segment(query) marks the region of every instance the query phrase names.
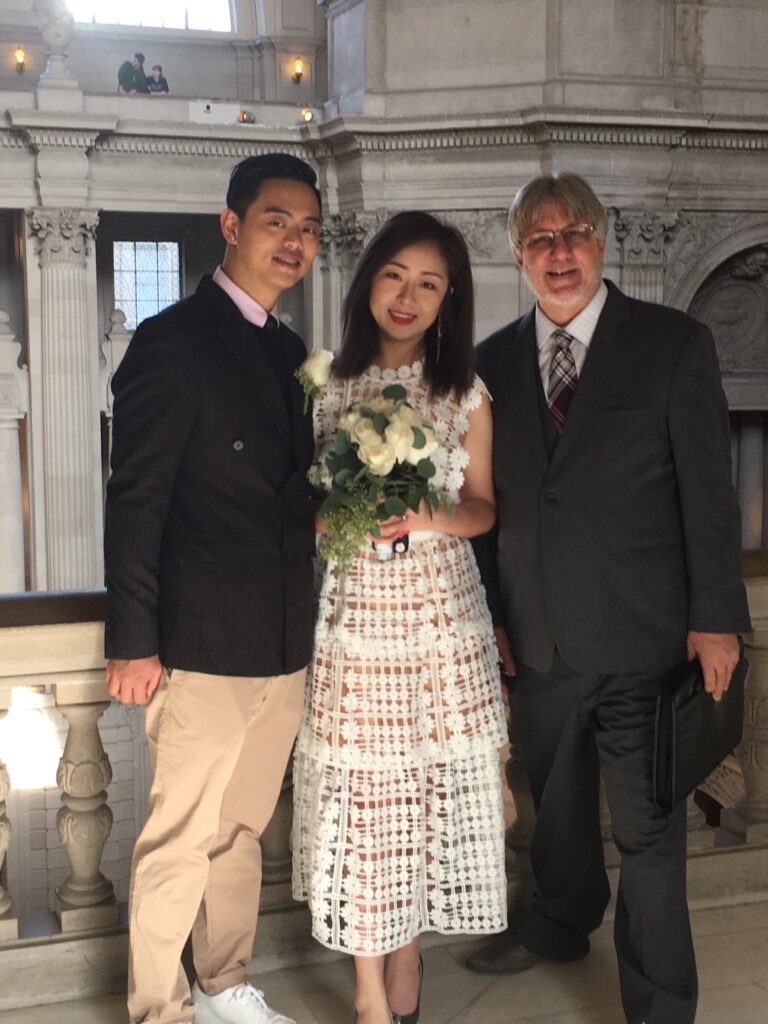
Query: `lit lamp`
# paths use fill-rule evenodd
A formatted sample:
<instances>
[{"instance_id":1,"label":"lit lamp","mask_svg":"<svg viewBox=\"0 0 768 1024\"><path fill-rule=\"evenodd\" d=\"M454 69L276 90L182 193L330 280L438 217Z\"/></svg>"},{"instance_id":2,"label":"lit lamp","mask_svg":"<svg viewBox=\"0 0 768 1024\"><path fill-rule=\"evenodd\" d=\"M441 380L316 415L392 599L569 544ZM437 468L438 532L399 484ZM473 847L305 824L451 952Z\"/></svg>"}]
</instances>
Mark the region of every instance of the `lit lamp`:
<instances>
[{"instance_id":1,"label":"lit lamp","mask_svg":"<svg viewBox=\"0 0 768 1024\"><path fill-rule=\"evenodd\" d=\"M16 63L16 69L19 74L23 73L25 69L25 63L26 57L25 52L22 48L18 48L14 51L14 55Z\"/></svg>"},{"instance_id":2,"label":"lit lamp","mask_svg":"<svg viewBox=\"0 0 768 1024\"><path fill-rule=\"evenodd\" d=\"M304 73L304 63L301 58L297 58L293 64L293 73L291 79L294 84L300 84Z\"/></svg>"},{"instance_id":3,"label":"lit lamp","mask_svg":"<svg viewBox=\"0 0 768 1024\"><path fill-rule=\"evenodd\" d=\"M302 108L301 113L301 118L304 123L308 124L312 122L315 116L312 110L308 108Z\"/></svg>"}]
</instances>

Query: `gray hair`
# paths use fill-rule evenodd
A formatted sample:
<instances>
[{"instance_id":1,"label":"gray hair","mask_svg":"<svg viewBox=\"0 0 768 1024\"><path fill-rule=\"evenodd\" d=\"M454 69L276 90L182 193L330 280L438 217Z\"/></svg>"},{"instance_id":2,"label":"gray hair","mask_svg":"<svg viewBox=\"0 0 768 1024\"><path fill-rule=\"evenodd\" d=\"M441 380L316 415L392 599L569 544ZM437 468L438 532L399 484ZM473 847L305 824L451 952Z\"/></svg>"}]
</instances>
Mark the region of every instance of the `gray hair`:
<instances>
[{"instance_id":1,"label":"gray hair","mask_svg":"<svg viewBox=\"0 0 768 1024\"><path fill-rule=\"evenodd\" d=\"M574 222L585 221L593 226L598 240L606 239L608 223L608 217L605 209L586 180L574 173L566 173L537 176L519 189L511 205L508 217L508 234L511 247L515 253L519 250L524 233L536 223L546 205L553 202L562 206L570 219Z\"/></svg>"}]
</instances>

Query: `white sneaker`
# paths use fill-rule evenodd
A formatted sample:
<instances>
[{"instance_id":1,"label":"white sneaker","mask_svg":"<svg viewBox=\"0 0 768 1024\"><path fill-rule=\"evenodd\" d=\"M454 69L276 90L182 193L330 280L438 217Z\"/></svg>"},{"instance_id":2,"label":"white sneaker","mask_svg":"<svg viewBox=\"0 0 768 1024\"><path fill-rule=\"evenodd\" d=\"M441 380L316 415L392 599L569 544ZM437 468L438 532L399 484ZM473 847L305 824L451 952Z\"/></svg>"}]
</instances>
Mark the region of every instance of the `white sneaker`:
<instances>
[{"instance_id":1,"label":"white sneaker","mask_svg":"<svg viewBox=\"0 0 768 1024\"><path fill-rule=\"evenodd\" d=\"M192 991L195 1007L195 1024L297 1024L294 1020L270 1008L264 998L263 992L246 983L231 987L213 996L206 995L196 982Z\"/></svg>"}]
</instances>

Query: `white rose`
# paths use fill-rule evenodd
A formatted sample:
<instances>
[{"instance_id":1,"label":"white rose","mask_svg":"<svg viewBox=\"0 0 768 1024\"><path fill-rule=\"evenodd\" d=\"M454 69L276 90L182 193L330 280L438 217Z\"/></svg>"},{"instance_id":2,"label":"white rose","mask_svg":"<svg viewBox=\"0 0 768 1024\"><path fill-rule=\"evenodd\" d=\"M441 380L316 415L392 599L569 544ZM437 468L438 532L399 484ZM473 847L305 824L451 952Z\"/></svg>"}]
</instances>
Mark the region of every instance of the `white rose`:
<instances>
[{"instance_id":1,"label":"white rose","mask_svg":"<svg viewBox=\"0 0 768 1024\"><path fill-rule=\"evenodd\" d=\"M393 413L394 417L411 426L416 426L420 427L424 422L423 418L418 412L408 405L401 405L399 409Z\"/></svg>"},{"instance_id":2,"label":"white rose","mask_svg":"<svg viewBox=\"0 0 768 1024\"><path fill-rule=\"evenodd\" d=\"M320 348L312 349L300 368L316 388L323 388L328 382L333 355L330 351Z\"/></svg>"},{"instance_id":3,"label":"white rose","mask_svg":"<svg viewBox=\"0 0 768 1024\"><path fill-rule=\"evenodd\" d=\"M363 403L361 403L374 412L382 413L388 416L393 412L395 403L391 400L379 395L370 400Z\"/></svg>"},{"instance_id":4,"label":"white rose","mask_svg":"<svg viewBox=\"0 0 768 1024\"><path fill-rule=\"evenodd\" d=\"M361 419L361 414L358 408L353 406L345 413L340 417L339 424L342 430L349 434Z\"/></svg>"},{"instance_id":5,"label":"white rose","mask_svg":"<svg viewBox=\"0 0 768 1024\"><path fill-rule=\"evenodd\" d=\"M410 447L406 461L416 466L421 459L428 458L437 451L440 446L439 442L435 433L431 427L424 425L419 428L425 436L426 444L420 448Z\"/></svg>"},{"instance_id":6,"label":"white rose","mask_svg":"<svg viewBox=\"0 0 768 1024\"><path fill-rule=\"evenodd\" d=\"M374 428L372 419L365 417L360 417L349 432L350 439L361 447L381 444L383 440L382 436Z\"/></svg>"},{"instance_id":7,"label":"white rose","mask_svg":"<svg viewBox=\"0 0 768 1024\"><path fill-rule=\"evenodd\" d=\"M361 460L371 471L375 475L385 477L391 471L396 461L395 452L392 446L379 438L378 444L362 445L358 450L358 454Z\"/></svg>"},{"instance_id":8,"label":"white rose","mask_svg":"<svg viewBox=\"0 0 768 1024\"><path fill-rule=\"evenodd\" d=\"M407 461L407 457L413 442L413 431L411 427L395 414L390 419L389 425L385 429L385 439L393 448L395 452L396 460L401 463Z\"/></svg>"}]
</instances>

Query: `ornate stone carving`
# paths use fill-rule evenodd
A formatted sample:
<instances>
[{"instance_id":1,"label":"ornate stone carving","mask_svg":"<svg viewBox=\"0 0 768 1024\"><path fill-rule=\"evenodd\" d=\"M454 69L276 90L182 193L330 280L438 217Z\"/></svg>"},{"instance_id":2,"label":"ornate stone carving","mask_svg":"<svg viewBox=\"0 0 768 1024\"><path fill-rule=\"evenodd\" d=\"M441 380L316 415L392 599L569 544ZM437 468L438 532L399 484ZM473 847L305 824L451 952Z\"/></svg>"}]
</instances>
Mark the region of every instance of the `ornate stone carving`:
<instances>
[{"instance_id":1,"label":"ornate stone carving","mask_svg":"<svg viewBox=\"0 0 768 1024\"><path fill-rule=\"evenodd\" d=\"M70 863L71 873L57 890L62 930L67 930L67 911L107 904L111 915L114 902L113 885L99 870L103 849L112 827L112 812L108 806L105 788L111 780L112 772L100 738L98 720L110 704L104 703L65 705L59 707L69 723L69 731L57 774L57 781L62 791L62 805L57 816L57 829ZM82 922L82 917L75 916L75 927Z\"/></svg>"},{"instance_id":2,"label":"ornate stone carving","mask_svg":"<svg viewBox=\"0 0 768 1024\"><path fill-rule=\"evenodd\" d=\"M362 250L391 214L388 210L381 209L371 212L347 212L331 215L324 218L321 234L319 255L321 264L325 269L334 268L350 269L355 263Z\"/></svg>"},{"instance_id":3,"label":"ornate stone carving","mask_svg":"<svg viewBox=\"0 0 768 1024\"><path fill-rule=\"evenodd\" d=\"M690 211L679 211L674 228L670 230L667 248L666 270L664 283L666 296L673 295L679 284L691 267L700 263L702 255L719 243L741 230L753 226L754 214L738 214Z\"/></svg>"},{"instance_id":4,"label":"ornate stone carving","mask_svg":"<svg viewBox=\"0 0 768 1024\"><path fill-rule=\"evenodd\" d=\"M721 367L724 373L761 370L768 371L768 354L765 343L765 334L768 315L768 246L761 246L739 254L726 262L710 276L696 295L690 307L691 314L708 325L712 331L716 341ZM764 398L768 404L768 393Z\"/></svg>"},{"instance_id":5,"label":"ornate stone carving","mask_svg":"<svg viewBox=\"0 0 768 1024\"><path fill-rule=\"evenodd\" d=\"M762 278L768 270L768 245L754 248L746 254L735 257L731 262L730 271L732 277L742 280L756 280Z\"/></svg>"},{"instance_id":6,"label":"ornate stone carving","mask_svg":"<svg viewBox=\"0 0 768 1024\"><path fill-rule=\"evenodd\" d=\"M263 141L237 140L228 138L194 137L171 137L159 135L121 135L102 136L94 145L94 152L101 153L134 155L138 154L168 156L177 156L238 161L249 156L275 152L282 152L294 155L306 160L313 160L321 146L316 147L312 144L286 143L280 140L268 139Z\"/></svg>"},{"instance_id":7,"label":"ornate stone carving","mask_svg":"<svg viewBox=\"0 0 768 1024\"><path fill-rule=\"evenodd\" d=\"M623 264L660 265L664 263L666 246L678 218L677 213L645 209L634 209L626 210L614 209L613 229L620 246Z\"/></svg>"},{"instance_id":8,"label":"ornate stone carving","mask_svg":"<svg viewBox=\"0 0 768 1024\"><path fill-rule=\"evenodd\" d=\"M465 210L440 214L440 216L461 231L475 260L511 262L511 255L507 232L507 211L502 209L492 210Z\"/></svg>"},{"instance_id":9,"label":"ornate stone carving","mask_svg":"<svg viewBox=\"0 0 768 1024\"><path fill-rule=\"evenodd\" d=\"M37 240L37 250L41 266L53 263L72 263L85 267L96 233L99 218L97 211L47 208L38 208L27 211L29 234Z\"/></svg>"}]
</instances>

